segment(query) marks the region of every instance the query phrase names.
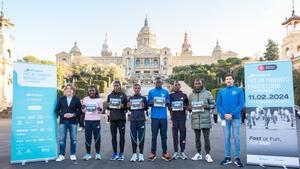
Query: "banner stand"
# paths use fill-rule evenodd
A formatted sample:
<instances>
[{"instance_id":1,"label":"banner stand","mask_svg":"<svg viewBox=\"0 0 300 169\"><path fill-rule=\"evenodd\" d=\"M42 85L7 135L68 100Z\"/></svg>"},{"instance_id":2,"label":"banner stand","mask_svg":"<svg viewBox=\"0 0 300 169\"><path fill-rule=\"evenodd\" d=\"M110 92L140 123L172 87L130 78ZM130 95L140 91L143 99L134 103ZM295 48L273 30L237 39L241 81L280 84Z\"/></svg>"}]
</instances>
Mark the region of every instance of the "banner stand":
<instances>
[{"instance_id":1,"label":"banner stand","mask_svg":"<svg viewBox=\"0 0 300 169\"><path fill-rule=\"evenodd\" d=\"M263 168L266 166L274 166L281 167L285 169L288 167L297 168L299 167L299 160L298 139L296 127L297 121L295 115L295 110L293 85L292 64L291 60L279 60L277 61L255 62L245 64L245 99L247 123L246 126L246 144L247 164L253 165L257 165Z\"/></svg>"},{"instance_id":2,"label":"banner stand","mask_svg":"<svg viewBox=\"0 0 300 169\"><path fill-rule=\"evenodd\" d=\"M26 160L18 161L11 162L11 164L19 164L19 163L23 166L27 165L26 164L26 163L37 162L42 162L43 161L47 164L48 164L50 160L54 160L57 158L55 157L51 158L39 159Z\"/></svg>"},{"instance_id":3,"label":"banner stand","mask_svg":"<svg viewBox=\"0 0 300 169\"><path fill-rule=\"evenodd\" d=\"M57 158L57 120L55 112L55 109L57 97L57 75L56 71L57 69L55 65L48 65L19 62L14 62L13 83L13 99L11 139L11 158L10 163L13 164L19 163L23 166L30 162L44 161L46 163Z\"/></svg>"}]
</instances>

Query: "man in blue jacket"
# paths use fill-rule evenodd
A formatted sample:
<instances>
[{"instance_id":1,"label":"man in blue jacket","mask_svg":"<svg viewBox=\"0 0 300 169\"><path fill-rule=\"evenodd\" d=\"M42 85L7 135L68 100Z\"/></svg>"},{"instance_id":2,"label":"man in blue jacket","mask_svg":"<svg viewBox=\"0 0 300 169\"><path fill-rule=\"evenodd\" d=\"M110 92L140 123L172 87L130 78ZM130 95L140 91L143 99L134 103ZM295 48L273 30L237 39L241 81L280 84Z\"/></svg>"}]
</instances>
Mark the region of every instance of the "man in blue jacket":
<instances>
[{"instance_id":1,"label":"man in blue jacket","mask_svg":"<svg viewBox=\"0 0 300 169\"><path fill-rule=\"evenodd\" d=\"M168 126L167 113L167 107L170 103L170 99L168 91L162 88L162 81L158 76L155 80L155 88L149 91L148 96L148 104L151 108L151 123L152 139L151 152L148 157L149 162L150 161L154 161L156 158L157 136L160 129L160 131L162 148L163 150L162 158L167 161L171 161L171 157L167 152L167 130Z\"/></svg>"},{"instance_id":2,"label":"man in blue jacket","mask_svg":"<svg viewBox=\"0 0 300 169\"><path fill-rule=\"evenodd\" d=\"M217 97L217 108L220 113L220 114L225 131L225 158L221 163L221 165L227 165L231 163L232 163L231 158L231 144L230 140L231 136L231 129L233 132L235 147L234 158L235 156L234 164L239 167L243 167L243 165L240 160L240 134L241 116L241 112L244 107L244 95L242 89L239 88L234 85L234 78L232 74L227 74L225 77L225 82L227 86L219 91Z\"/></svg>"}]
</instances>

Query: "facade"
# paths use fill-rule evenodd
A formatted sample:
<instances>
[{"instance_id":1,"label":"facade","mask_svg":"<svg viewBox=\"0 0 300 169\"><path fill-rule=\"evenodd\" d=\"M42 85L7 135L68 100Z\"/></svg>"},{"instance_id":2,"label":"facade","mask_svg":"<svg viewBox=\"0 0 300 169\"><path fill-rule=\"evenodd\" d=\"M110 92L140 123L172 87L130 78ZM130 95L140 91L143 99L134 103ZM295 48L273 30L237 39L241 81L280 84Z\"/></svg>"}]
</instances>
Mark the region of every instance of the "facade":
<instances>
[{"instance_id":1,"label":"facade","mask_svg":"<svg viewBox=\"0 0 300 169\"><path fill-rule=\"evenodd\" d=\"M14 25L10 20L5 17L3 11L1 11L0 20L0 71L1 69L0 80L1 91L0 98L0 110L6 109L7 107L11 107L12 101L12 88L13 68L13 63L14 59L13 54L14 50L13 49L13 44L14 39L11 33L11 29L15 26Z\"/></svg>"},{"instance_id":2,"label":"facade","mask_svg":"<svg viewBox=\"0 0 300 169\"><path fill-rule=\"evenodd\" d=\"M156 44L157 39L156 35L149 26L147 17L146 16L143 26L139 32L136 39L137 43L137 47L135 48L126 47L123 51L121 56L113 56L111 51L109 47L107 35L106 33L105 40L102 46L101 55L99 56L86 56L82 55L78 47L76 42L69 53L63 51L57 54L56 53L57 63L62 61L71 64L76 58L93 62L104 64L106 65L111 63L119 65L122 65L125 69L126 76L128 80L132 82L149 83L157 76L164 78L164 79L171 75L173 67L178 66L182 66L194 64L211 64L216 62L220 59L225 59L231 57L236 57L239 55L236 53L231 51L223 52L220 47L218 41L210 56L194 56L192 50L191 44L189 43L188 34L186 33L184 34L184 38L180 55L172 55L171 49L167 47L158 48Z\"/></svg>"},{"instance_id":3,"label":"facade","mask_svg":"<svg viewBox=\"0 0 300 169\"><path fill-rule=\"evenodd\" d=\"M282 24L286 29L286 37L283 39L281 49L281 55L280 59L290 59L293 61L293 65L295 69L300 69L300 16L295 15L294 9L291 17L285 20Z\"/></svg>"}]
</instances>

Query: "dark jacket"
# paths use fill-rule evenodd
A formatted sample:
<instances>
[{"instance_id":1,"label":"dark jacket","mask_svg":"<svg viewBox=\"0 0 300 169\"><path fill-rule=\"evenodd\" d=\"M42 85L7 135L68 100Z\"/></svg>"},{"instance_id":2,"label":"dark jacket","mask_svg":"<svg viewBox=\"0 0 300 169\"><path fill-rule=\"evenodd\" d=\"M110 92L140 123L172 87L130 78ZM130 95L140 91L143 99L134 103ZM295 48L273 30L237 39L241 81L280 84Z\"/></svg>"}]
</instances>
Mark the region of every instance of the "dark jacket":
<instances>
[{"instance_id":1,"label":"dark jacket","mask_svg":"<svg viewBox=\"0 0 300 169\"><path fill-rule=\"evenodd\" d=\"M117 93L113 91L108 95L107 101L108 105L110 103L110 99L121 99L121 104L125 105L124 106L123 108L119 109L113 109L108 106L108 108L106 109L110 110L110 119L111 121L118 120L126 120L127 103L127 98L126 94L121 91Z\"/></svg>"},{"instance_id":2,"label":"dark jacket","mask_svg":"<svg viewBox=\"0 0 300 169\"><path fill-rule=\"evenodd\" d=\"M136 99L141 99L141 100L144 104L144 105L143 109L135 110L131 110L129 106L128 109L129 110L131 111L130 120L131 121L143 121L147 120L145 118L145 111L147 111L148 110L147 101L146 97L139 95L135 95L131 96L128 100L129 103L131 101L129 100Z\"/></svg>"},{"instance_id":3,"label":"dark jacket","mask_svg":"<svg viewBox=\"0 0 300 169\"><path fill-rule=\"evenodd\" d=\"M72 98L69 107L67 101L67 97L65 96L63 96L58 100L55 111L58 116L60 116L60 123L62 123L67 122L76 124L77 122L77 118L82 112L81 108L82 106L80 101L79 98L78 98L74 96ZM64 118L64 116L66 113L70 113L75 114L75 116L71 118L67 119L68 118Z\"/></svg>"},{"instance_id":4,"label":"dark jacket","mask_svg":"<svg viewBox=\"0 0 300 169\"><path fill-rule=\"evenodd\" d=\"M179 92L174 92L170 94L170 105L171 119L174 120L186 120L186 109L188 105L189 104L187 95L182 92L183 91L177 91ZM175 101L181 101L183 102L183 106L184 110L182 111L173 111L172 108L172 102L174 102Z\"/></svg>"}]
</instances>

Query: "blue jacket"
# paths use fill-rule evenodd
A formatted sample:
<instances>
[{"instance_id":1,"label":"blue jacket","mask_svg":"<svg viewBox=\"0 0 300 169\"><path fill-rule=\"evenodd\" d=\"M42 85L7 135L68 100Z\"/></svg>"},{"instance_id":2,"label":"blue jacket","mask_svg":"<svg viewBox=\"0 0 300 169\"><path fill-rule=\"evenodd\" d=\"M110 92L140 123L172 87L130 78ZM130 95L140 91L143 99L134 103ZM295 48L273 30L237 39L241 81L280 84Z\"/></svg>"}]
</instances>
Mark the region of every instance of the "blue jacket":
<instances>
[{"instance_id":1,"label":"blue jacket","mask_svg":"<svg viewBox=\"0 0 300 169\"><path fill-rule=\"evenodd\" d=\"M167 118L167 106L168 106L170 102L170 98L169 94L167 90L162 88L155 88L151 90L150 90L148 94L148 105L153 108L151 108L151 118ZM165 97L166 103L165 107L154 107L153 102L154 104L154 97Z\"/></svg>"},{"instance_id":2,"label":"blue jacket","mask_svg":"<svg viewBox=\"0 0 300 169\"><path fill-rule=\"evenodd\" d=\"M217 108L221 115L221 119L224 119L224 115L227 114L231 114L233 119L240 119L241 117L241 111L243 110L244 106L244 95L243 90L235 86L231 86L233 87L226 87L222 89L218 92L216 104L217 106Z\"/></svg>"}]
</instances>

